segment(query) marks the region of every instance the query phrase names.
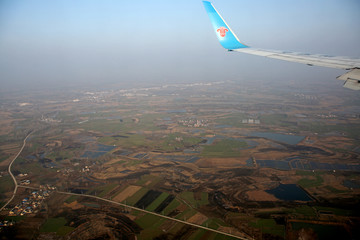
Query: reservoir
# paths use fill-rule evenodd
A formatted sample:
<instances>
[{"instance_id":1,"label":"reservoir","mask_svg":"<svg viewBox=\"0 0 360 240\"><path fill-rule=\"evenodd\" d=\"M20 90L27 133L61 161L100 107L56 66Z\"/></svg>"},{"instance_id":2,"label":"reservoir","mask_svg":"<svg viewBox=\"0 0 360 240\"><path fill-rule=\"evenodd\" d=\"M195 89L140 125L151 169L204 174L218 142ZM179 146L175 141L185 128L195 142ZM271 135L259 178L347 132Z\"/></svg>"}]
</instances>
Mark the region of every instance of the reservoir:
<instances>
[{"instance_id":1,"label":"reservoir","mask_svg":"<svg viewBox=\"0 0 360 240\"><path fill-rule=\"evenodd\" d=\"M255 137L260 137L272 140L279 142L288 144L293 145L295 145L302 141L305 137L304 136L300 136L283 134L266 132L254 132L249 135Z\"/></svg>"},{"instance_id":2,"label":"reservoir","mask_svg":"<svg viewBox=\"0 0 360 240\"><path fill-rule=\"evenodd\" d=\"M279 186L275 188L270 190L265 191L273 195L277 198L281 200L288 201L312 201L311 197L301 188L299 187L295 184L280 184Z\"/></svg>"}]
</instances>

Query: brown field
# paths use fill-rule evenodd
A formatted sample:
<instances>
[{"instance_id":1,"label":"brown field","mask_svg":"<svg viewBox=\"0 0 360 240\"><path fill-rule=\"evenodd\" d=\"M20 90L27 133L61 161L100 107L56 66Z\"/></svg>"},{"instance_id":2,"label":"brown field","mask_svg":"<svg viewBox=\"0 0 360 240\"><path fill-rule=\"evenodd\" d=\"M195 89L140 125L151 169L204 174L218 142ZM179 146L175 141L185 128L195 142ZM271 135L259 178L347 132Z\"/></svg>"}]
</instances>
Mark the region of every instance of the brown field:
<instances>
[{"instance_id":1,"label":"brown field","mask_svg":"<svg viewBox=\"0 0 360 240\"><path fill-rule=\"evenodd\" d=\"M113 199L113 201L121 202L125 200L127 198L131 196L136 193L136 192L142 188L141 186L137 186L132 185L128 186L125 190L121 192L116 196Z\"/></svg>"},{"instance_id":2,"label":"brown field","mask_svg":"<svg viewBox=\"0 0 360 240\"><path fill-rule=\"evenodd\" d=\"M64 202L64 206L71 208L73 210L74 210L84 207L82 204L80 204L76 201L69 203Z\"/></svg>"},{"instance_id":3,"label":"brown field","mask_svg":"<svg viewBox=\"0 0 360 240\"><path fill-rule=\"evenodd\" d=\"M247 194L249 200L254 201L278 201L278 199L274 196L262 190L251 190L253 191L249 191L245 194Z\"/></svg>"},{"instance_id":4,"label":"brown field","mask_svg":"<svg viewBox=\"0 0 360 240\"><path fill-rule=\"evenodd\" d=\"M225 158L227 159L221 158L203 158L197 161L196 164L197 165L201 168L223 167L233 167L237 165L245 165L248 158L249 157L244 158L241 157L237 158Z\"/></svg>"},{"instance_id":5,"label":"brown field","mask_svg":"<svg viewBox=\"0 0 360 240\"><path fill-rule=\"evenodd\" d=\"M199 213L197 213L188 219L189 222L200 225L205 222L208 218L204 215L198 212Z\"/></svg>"}]
</instances>

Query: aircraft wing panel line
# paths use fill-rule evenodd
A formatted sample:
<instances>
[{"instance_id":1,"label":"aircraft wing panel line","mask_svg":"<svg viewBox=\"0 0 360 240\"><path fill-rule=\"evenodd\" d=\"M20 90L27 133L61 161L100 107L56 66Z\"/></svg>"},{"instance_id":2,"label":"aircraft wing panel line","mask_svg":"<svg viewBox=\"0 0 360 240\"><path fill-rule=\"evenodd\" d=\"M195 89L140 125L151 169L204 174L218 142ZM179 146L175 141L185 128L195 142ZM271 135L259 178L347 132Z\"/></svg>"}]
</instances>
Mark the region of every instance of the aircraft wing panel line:
<instances>
[{"instance_id":1,"label":"aircraft wing panel line","mask_svg":"<svg viewBox=\"0 0 360 240\"><path fill-rule=\"evenodd\" d=\"M307 55L299 53L282 53L274 51L248 48L249 49L234 49L233 51L241 52L255 55L278 59L288 61L296 62L311 65L335 68L341 69L345 69L360 68L360 59L348 59L340 57L327 57L316 55Z\"/></svg>"},{"instance_id":2,"label":"aircraft wing panel line","mask_svg":"<svg viewBox=\"0 0 360 240\"><path fill-rule=\"evenodd\" d=\"M271 58L287 61L300 63L310 65L341 69L350 70L349 72L338 77L338 79L345 80L344 87L355 90L360 90L360 59L353 59L345 57L334 57L325 55L313 54L309 54L294 52L267 50L252 48L240 42L236 35L231 29L224 19L210 2L206 1L203 1L204 6L212 24L219 41L222 46L229 51L234 51Z\"/></svg>"}]
</instances>

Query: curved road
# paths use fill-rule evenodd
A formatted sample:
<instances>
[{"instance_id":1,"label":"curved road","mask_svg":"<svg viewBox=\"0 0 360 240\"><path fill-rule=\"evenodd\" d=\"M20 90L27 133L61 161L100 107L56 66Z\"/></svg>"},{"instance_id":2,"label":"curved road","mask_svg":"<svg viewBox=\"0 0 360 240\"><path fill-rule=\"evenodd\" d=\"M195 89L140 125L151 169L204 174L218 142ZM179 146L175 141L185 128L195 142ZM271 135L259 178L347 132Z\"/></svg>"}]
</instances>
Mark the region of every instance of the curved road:
<instances>
[{"instance_id":1,"label":"curved road","mask_svg":"<svg viewBox=\"0 0 360 240\"><path fill-rule=\"evenodd\" d=\"M31 131L25 138L23 141L23 144L20 150L10 163L8 169L8 171L14 182L14 186L15 186L12 197L10 198L6 204L1 207L0 211L2 211L13 199L14 198L17 191L18 185L16 179L12 173L11 170L12 165L15 160L16 160L23 150L26 144L26 141L28 138L32 133Z\"/></svg>"}]
</instances>

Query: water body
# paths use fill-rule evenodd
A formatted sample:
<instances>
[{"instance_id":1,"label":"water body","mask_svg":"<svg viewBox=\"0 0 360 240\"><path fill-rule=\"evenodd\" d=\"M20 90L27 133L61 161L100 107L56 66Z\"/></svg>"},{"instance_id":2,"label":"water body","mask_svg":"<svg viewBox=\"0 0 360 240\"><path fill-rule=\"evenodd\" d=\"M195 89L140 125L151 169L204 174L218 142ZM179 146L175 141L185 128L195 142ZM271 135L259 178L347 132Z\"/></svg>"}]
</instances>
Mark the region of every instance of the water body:
<instances>
[{"instance_id":1,"label":"water body","mask_svg":"<svg viewBox=\"0 0 360 240\"><path fill-rule=\"evenodd\" d=\"M187 112L186 109L176 109L174 110L168 110L165 112L170 113L186 113Z\"/></svg>"},{"instance_id":2,"label":"water body","mask_svg":"<svg viewBox=\"0 0 360 240\"><path fill-rule=\"evenodd\" d=\"M97 144L95 150L89 150L85 151L83 155L80 157L87 158L97 158L103 155L104 155L115 148L115 146L104 145L102 144Z\"/></svg>"},{"instance_id":3,"label":"water body","mask_svg":"<svg viewBox=\"0 0 360 240\"><path fill-rule=\"evenodd\" d=\"M177 162L182 162L193 163L200 159L200 157L196 156L178 155L159 155L157 159L160 160L172 161Z\"/></svg>"},{"instance_id":4,"label":"water body","mask_svg":"<svg viewBox=\"0 0 360 240\"><path fill-rule=\"evenodd\" d=\"M283 143L289 144L291 145L295 145L302 141L305 137L303 136L291 135L275 133L265 132L254 132L250 134L250 136L259 137L260 137L276 141Z\"/></svg>"},{"instance_id":5,"label":"water body","mask_svg":"<svg viewBox=\"0 0 360 240\"><path fill-rule=\"evenodd\" d=\"M291 169L288 162L287 161L273 160L256 160L256 163L261 167L265 167L277 169L282 170L289 170Z\"/></svg>"},{"instance_id":6,"label":"water body","mask_svg":"<svg viewBox=\"0 0 360 240\"><path fill-rule=\"evenodd\" d=\"M290 157L283 160L256 160L257 165L260 167L265 167L282 170L289 170L293 169L304 170L314 170L331 171L335 170L342 171L360 171L360 165L356 165L352 164L351 165L343 164L334 164L318 162L308 161L307 159L297 156L293 157ZM252 166L250 162L246 162L248 166Z\"/></svg>"},{"instance_id":7,"label":"water body","mask_svg":"<svg viewBox=\"0 0 360 240\"><path fill-rule=\"evenodd\" d=\"M229 125L216 125L215 128L230 128L233 126Z\"/></svg>"},{"instance_id":8,"label":"water body","mask_svg":"<svg viewBox=\"0 0 360 240\"><path fill-rule=\"evenodd\" d=\"M299 187L295 184L280 184L279 186L275 188L270 190L265 191L273 195L277 198L281 200L288 201L312 201L311 197L301 188Z\"/></svg>"},{"instance_id":9,"label":"water body","mask_svg":"<svg viewBox=\"0 0 360 240\"><path fill-rule=\"evenodd\" d=\"M360 187L360 183L353 180L344 180L343 185L348 188L351 189L359 189Z\"/></svg>"}]
</instances>

